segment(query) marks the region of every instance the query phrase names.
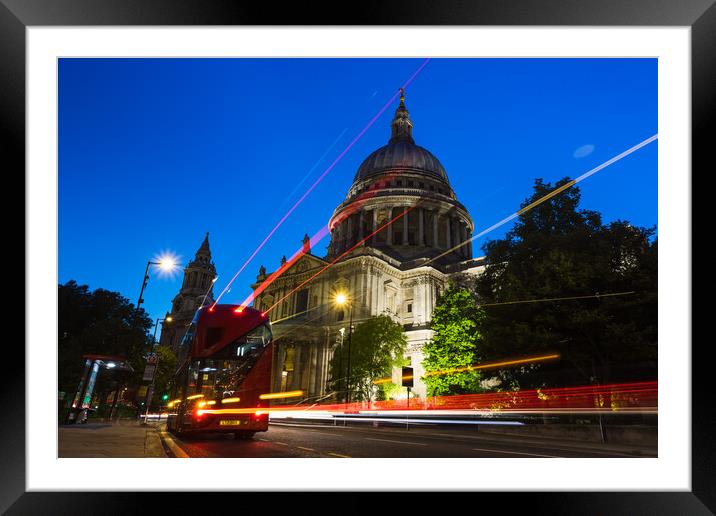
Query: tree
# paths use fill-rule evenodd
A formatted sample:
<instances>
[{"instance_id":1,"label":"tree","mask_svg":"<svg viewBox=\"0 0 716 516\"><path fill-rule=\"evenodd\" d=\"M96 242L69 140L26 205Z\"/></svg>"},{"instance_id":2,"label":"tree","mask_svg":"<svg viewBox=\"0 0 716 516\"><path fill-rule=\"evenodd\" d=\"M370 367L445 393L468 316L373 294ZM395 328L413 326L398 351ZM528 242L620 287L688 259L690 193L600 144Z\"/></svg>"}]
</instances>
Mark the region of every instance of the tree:
<instances>
[{"instance_id":1,"label":"tree","mask_svg":"<svg viewBox=\"0 0 716 516\"><path fill-rule=\"evenodd\" d=\"M351 398L355 401L372 400L375 392L375 380L391 376L393 367L401 366L404 362L403 355L408 342L401 325L395 322L389 317L385 315L379 315L357 325L350 340L351 390L353 394ZM331 378L328 389L335 390L342 390L347 389L349 337L347 333L336 349L330 364Z\"/></svg>"},{"instance_id":2,"label":"tree","mask_svg":"<svg viewBox=\"0 0 716 516\"><path fill-rule=\"evenodd\" d=\"M100 289L90 292L88 285L78 285L73 279L64 284L58 285L58 389L67 392L69 397L73 395L83 371L82 354L118 355L127 357L135 371L134 378L141 379L145 361L144 355L149 341L148 332L153 323L143 309L138 310L125 298L118 293ZM98 378L98 389L104 384L108 378Z\"/></svg>"},{"instance_id":3,"label":"tree","mask_svg":"<svg viewBox=\"0 0 716 516\"><path fill-rule=\"evenodd\" d=\"M500 371L499 376L504 380L526 387L581 384L596 380L606 383L614 381L653 378L656 374L657 338L657 245L653 229L636 227L623 220L604 225L598 212L578 209L581 191L574 186L522 214L504 239L487 242L483 247L488 265L475 284L475 293L486 315L478 323L478 330L483 339L479 351L480 361L502 360L511 357L556 352L562 356L558 364L535 365ZM535 181L534 194L521 205L526 206L569 181L566 177L553 187L539 179ZM567 297L584 297L570 300L514 303L515 301L546 300Z\"/></svg>"},{"instance_id":4,"label":"tree","mask_svg":"<svg viewBox=\"0 0 716 516\"><path fill-rule=\"evenodd\" d=\"M463 369L476 363L478 358L478 342L480 338L477 325L483 315L470 291L452 284L437 301L431 320L431 328L435 333L433 337L423 348L425 356L422 364L427 374L422 379L426 384L428 396L478 392L482 390L480 386L481 374L474 370L453 371L457 369Z\"/></svg>"},{"instance_id":5,"label":"tree","mask_svg":"<svg viewBox=\"0 0 716 516\"><path fill-rule=\"evenodd\" d=\"M162 402L162 395L169 390L169 384L176 370L176 356L170 347L166 346L159 346L154 349L158 359L157 367L155 372L154 383L154 391L152 400L150 400L150 405L156 405Z\"/></svg>"}]
</instances>

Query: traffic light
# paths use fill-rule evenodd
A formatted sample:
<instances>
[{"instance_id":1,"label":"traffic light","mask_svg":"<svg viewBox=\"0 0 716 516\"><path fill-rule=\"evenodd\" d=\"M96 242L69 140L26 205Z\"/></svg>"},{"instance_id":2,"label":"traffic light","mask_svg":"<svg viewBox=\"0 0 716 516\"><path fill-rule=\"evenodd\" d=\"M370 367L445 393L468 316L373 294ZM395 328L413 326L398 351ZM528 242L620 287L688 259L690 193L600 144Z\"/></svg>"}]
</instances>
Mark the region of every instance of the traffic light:
<instances>
[{"instance_id":1,"label":"traffic light","mask_svg":"<svg viewBox=\"0 0 716 516\"><path fill-rule=\"evenodd\" d=\"M402 367L402 386L407 387L414 387L413 378L413 367Z\"/></svg>"},{"instance_id":2,"label":"traffic light","mask_svg":"<svg viewBox=\"0 0 716 516\"><path fill-rule=\"evenodd\" d=\"M162 399L163 401L167 401L169 397L168 393L164 393L166 394L163 394Z\"/></svg>"}]
</instances>

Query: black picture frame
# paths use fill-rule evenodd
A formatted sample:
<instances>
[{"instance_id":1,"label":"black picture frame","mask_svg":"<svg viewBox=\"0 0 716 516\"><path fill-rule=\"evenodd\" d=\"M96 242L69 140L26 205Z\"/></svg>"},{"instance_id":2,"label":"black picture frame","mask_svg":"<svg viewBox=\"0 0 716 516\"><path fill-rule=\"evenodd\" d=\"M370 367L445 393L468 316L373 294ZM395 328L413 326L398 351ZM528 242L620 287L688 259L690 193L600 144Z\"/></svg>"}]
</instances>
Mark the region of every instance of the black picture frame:
<instances>
[{"instance_id":1,"label":"black picture frame","mask_svg":"<svg viewBox=\"0 0 716 516\"><path fill-rule=\"evenodd\" d=\"M713 174L714 164L710 134L714 133L714 105L716 101L716 7L713 0L440 0L395 0L383 3L363 2L357 3L335 2L329 4L296 2L278 8L270 3L243 3L221 0L0 0L0 107L2 115L4 176L25 177L25 65L26 49L25 28L34 26L191 25L394 25L605 26L682 26L691 28L692 113L692 169ZM710 514L716 511L716 455L714 451L714 408L709 385L709 341L669 343L692 349L692 490L688 492L630 492L474 493L475 502L486 510L494 501L513 512L566 514ZM25 492L25 401L24 352L18 347L7 357L4 387L1 391L3 412L0 445L0 509L11 514L52 514L138 513L149 512L147 493ZM205 501L185 492L151 497L155 502L181 504L181 514L206 509ZM340 503L345 507L358 507L359 493L347 493ZM307 493L292 493L295 504L310 500ZM222 503L218 494L211 499L218 509ZM662 388L668 388L668 379L661 379ZM33 272L25 269L26 277Z\"/></svg>"}]
</instances>

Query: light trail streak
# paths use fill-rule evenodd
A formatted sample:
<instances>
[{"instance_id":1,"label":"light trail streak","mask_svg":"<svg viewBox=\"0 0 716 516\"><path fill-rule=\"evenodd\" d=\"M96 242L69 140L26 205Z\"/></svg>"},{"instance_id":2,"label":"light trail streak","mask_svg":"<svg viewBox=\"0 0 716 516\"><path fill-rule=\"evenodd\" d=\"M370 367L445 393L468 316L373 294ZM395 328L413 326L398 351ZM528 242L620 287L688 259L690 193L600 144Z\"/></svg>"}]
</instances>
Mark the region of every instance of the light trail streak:
<instances>
[{"instance_id":1,"label":"light trail streak","mask_svg":"<svg viewBox=\"0 0 716 516\"><path fill-rule=\"evenodd\" d=\"M271 311L284 300L336 263L342 258L367 240L410 212L420 204L420 200L417 203L401 212L401 213L365 237L360 240L355 244L317 272L285 295L265 311L265 313L269 313Z\"/></svg>"},{"instance_id":2,"label":"light trail streak","mask_svg":"<svg viewBox=\"0 0 716 516\"><path fill-rule=\"evenodd\" d=\"M232 278L213 304L212 308L216 305L233 282L276 231L283 223L313 190L334 167L353 146L395 100L401 91L397 91L390 99L335 159L318 178L298 200L279 221L264 239ZM430 60L428 57L410 78L406 81L402 87L404 89L413 81Z\"/></svg>"},{"instance_id":3,"label":"light trail streak","mask_svg":"<svg viewBox=\"0 0 716 516\"><path fill-rule=\"evenodd\" d=\"M304 311L299 312L271 322L271 325L274 326L285 322L292 319L296 318L323 307L327 305L318 305L314 307L308 309Z\"/></svg>"},{"instance_id":4,"label":"light trail streak","mask_svg":"<svg viewBox=\"0 0 716 516\"><path fill-rule=\"evenodd\" d=\"M658 412L658 385L656 381L538 389L443 396L395 400L323 404L300 407L295 405L278 405L268 409L272 413L294 414L295 418L302 414L333 414L397 415L426 414L432 416L476 416L497 417L500 413L519 414L538 414L543 413L566 414L576 413L591 414L649 414Z\"/></svg>"},{"instance_id":5,"label":"light trail streak","mask_svg":"<svg viewBox=\"0 0 716 516\"><path fill-rule=\"evenodd\" d=\"M301 257L305 255L307 251L304 245L298 249L290 259L265 279L258 288L257 288L245 299L237 309L237 311L241 311L254 301L254 299L259 295L287 270L297 262ZM309 239L309 244L312 248L325 237L329 232L328 226L324 226L315 234Z\"/></svg>"},{"instance_id":6,"label":"light trail streak","mask_svg":"<svg viewBox=\"0 0 716 516\"><path fill-rule=\"evenodd\" d=\"M526 300L509 301L505 302L489 303L479 304L479 307L493 306L497 306L513 304L533 303L542 302L555 301L574 300L594 298L611 297L635 294L635 291L627 291L629 292L624 292L578 296L555 298L550 298Z\"/></svg>"},{"instance_id":7,"label":"light trail streak","mask_svg":"<svg viewBox=\"0 0 716 516\"><path fill-rule=\"evenodd\" d=\"M283 334L278 336L274 339L274 343L288 336L306 326L312 323L325 315L325 313L320 313L317 316L304 322L298 326ZM283 319L282 322L284 322L288 319L295 317L295 315ZM323 304L319 306L324 306Z\"/></svg>"},{"instance_id":8,"label":"light trail streak","mask_svg":"<svg viewBox=\"0 0 716 516\"><path fill-rule=\"evenodd\" d=\"M274 399L278 399L296 397L302 396L305 392L302 390L297 390L293 391L289 391L272 393L260 394L259 399L265 400Z\"/></svg>"},{"instance_id":9,"label":"light trail streak","mask_svg":"<svg viewBox=\"0 0 716 516\"><path fill-rule=\"evenodd\" d=\"M304 412L299 414L288 414L269 411L269 420L290 419L295 418L317 420L344 421L348 422L358 420L363 421L407 424L417 424L421 423L430 424L448 424L471 425L494 425L517 426L525 425L523 422L513 421L498 421L476 420L463 419L461 420L439 419L428 419L417 417L405 419L407 417L397 418L374 417L361 415L348 417L338 414L308 414ZM424 411L419 415L427 415ZM430 415L436 415L431 413Z\"/></svg>"},{"instance_id":10,"label":"light trail streak","mask_svg":"<svg viewBox=\"0 0 716 516\"><path fill-rule=\"evenodd\" d=\"M659 138L657 134L646 139L632 147L583 174L577 178L556 189L526 206L467 240L455 246L427 261L424 265L427 265L481 237L499 227L514 219L565 190L584 180L599 171L620 160Z\"/></svg>"},{"instance_id":11,"label":"light trail streak","mask_svg":"<svg viewBox=\"0 0 716 516\"><path fill-rule=\"evenodd\" d=\"M437 371L427 372L423 376L436 376L465 371L488 369L546 361L559 359L560 355L555 353L555 354L511 360L478 365L479 364ZM379 384L391 382L393 378L384 378L379 380L375 380L373 384ZM414 375L405 375L400 378L403 380L412 379Z\"/></svg>"},{"instance_id":12,"label":"light trail streak","mask_svg":"<svg viewBox=\"0 0 716 516\"><path fill-rule=\"evenodd\" d=\"M288 203L289 200L303 184L306 180L313 172L322 161L338 142L345 134L349 129L346 127L326 150L323 154L315 163L308 172L286 198L279 208L281 208Z\"/></svg>"}]
</instances>

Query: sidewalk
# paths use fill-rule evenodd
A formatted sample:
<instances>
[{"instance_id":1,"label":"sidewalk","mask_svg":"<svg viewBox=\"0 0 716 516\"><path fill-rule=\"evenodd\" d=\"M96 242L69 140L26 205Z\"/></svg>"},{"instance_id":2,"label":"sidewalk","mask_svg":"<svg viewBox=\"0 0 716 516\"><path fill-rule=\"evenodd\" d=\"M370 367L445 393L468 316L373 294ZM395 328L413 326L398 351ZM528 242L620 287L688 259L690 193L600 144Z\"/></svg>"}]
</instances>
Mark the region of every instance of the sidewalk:
<instances>
[{"instance_id":1,"label":"sidewalk","mask_svg":"<svg viewBox=\"0 0 716 516\"><path fill-rule=\"evenodd\" d=\"M112 457L133 458L142 457L163 458L167 457L160 439L159 433L160 425L156 423L144 426L138 421L131 420L111 423L93 422L85 424L60 425L58 429L58 458L107 458Z\"/></svg>"}]
</instances>

